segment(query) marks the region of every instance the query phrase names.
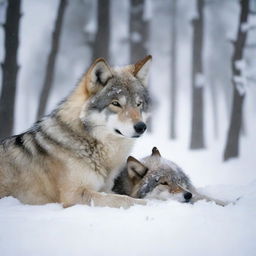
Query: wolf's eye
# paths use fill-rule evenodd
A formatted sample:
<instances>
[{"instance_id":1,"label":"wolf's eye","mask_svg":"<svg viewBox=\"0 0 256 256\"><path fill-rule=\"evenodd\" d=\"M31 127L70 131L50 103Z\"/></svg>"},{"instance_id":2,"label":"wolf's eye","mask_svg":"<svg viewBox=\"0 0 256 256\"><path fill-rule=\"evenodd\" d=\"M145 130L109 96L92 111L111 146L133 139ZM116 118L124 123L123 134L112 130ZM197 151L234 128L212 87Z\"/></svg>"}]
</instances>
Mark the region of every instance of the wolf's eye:
<instances>
[{"instance_id":1,"label":"wolf's eye","mask_svg":"<svg viewBox=\"0 0 256 256\"><path fill-rule=\"evenodd\" d=\"M144 102L141 101L137 103L137 107L143 106L142 105L142 103Z\"/></svg>"},{"instance_id":2,"label":"wolf's eye","mask_svg":"<svg viewBox=\"0 0 256 256\"><path fill-rule=\"evenodd\" d=\"M117 107L121 107L120 103L118 101L114 100L114 102L113 100L111 104Z\"/></svg>"}]
</instances>

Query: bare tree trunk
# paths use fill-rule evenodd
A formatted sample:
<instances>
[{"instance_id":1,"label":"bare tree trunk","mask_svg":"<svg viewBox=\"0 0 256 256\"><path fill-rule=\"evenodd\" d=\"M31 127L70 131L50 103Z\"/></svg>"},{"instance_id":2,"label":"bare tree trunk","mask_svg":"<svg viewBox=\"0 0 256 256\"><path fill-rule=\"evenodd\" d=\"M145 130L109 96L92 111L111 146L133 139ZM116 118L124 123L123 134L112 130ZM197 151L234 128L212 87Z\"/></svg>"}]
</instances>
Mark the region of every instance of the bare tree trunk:
<instances>
[{"instance_id":1,"label":"bare tree trunk","mask_svg":"<svg viewBox=\"0 0 256 256\"><path fill-rule=\"evenodd\" d=\"M239 154L239 139L241 131L241 127L243 118L243 105L245 94L239 92L238 87L239 85L235 78L241 76L241 69L237 68L236 62L243 59L243 51L245 46L247 35L247 31L242 31L242 24L248 23L247 22L249 10L249 0L240 0L240 4L241 10L239 25L236 42L235 40L234 45L234 52L232 58L232 69L233 77L232 81L233 85L233 100L231 118L229 127L228 132L226 145L224 153L224 160L227 160L233 157L237 157Z\"/></svg>"},{"instance_id":2,"label":"bare tree trunk","mask_svg":"<svg viewBox=\"0 0 256 256\"><path fill-rule=\"evenodd\" d=\"M52 38L51 49L48 59L47 65L46 72L42 89L40 96L40 100L37 115L37 119L41 118L45 113L46 108L48 99L53 82L54 78L55 69L55 65L59 48L59 44L63 23L64 15L67 4L67 0L60 0L58 9L57 18L55 24L54 30L52 34Z\"/></svg>"},{"instance_id":3,"label":"bare tree trunk","mask_svg":"<svg viewBox=\"0 0 256 256\"><path fill-rule=\"evenodd\" d=\"M197 0L198 17L192 21L193 27L193 45L192 68L192 123L191 136L190 149L200 149L205 147L204 138L204 125L203 121L204 111L203 96L204 88L204 82L202 62L203 37L203 29L204 21L203 16L204 0Z\"/></svg>"},{"instance_id":4,"label":"bare tree trunk","mask_svg":"<svg viewBox=\"0 0 256 256\"><path fill-rule=\"evenodd\" d=\"M19 23L21 15L20 12L21 0L12 0L8 2L6 18L6 23L3 25L5 33L5 57L4 62L2 65L3 76L2 77L2 89L0 101L0 137L5 137L11 135L13 131L14 122L15 100L17 80L18 71L19 67L17 63L17 58L19 42Z\"/></svg>"},{"instance_id":5,"label":"bare tree trunk","mask_svg":"<svg viewBox=\"0 0 256 256\"><path fill-rule=\"evenodd\" d=\"M176 22L177 16L176 14L177 10L177 0L172 0L172 5L171 24L171 28L172 26L171 33L171 83L171 124L170 135L171 139L175 139L177 138L176 129L176 118L177 106L176 102L177 96L177 83L176 70L176 66L177 58L176 60L177 42L177 31L176 26L177 26Z\"/></svg>"},{"instance_id":6,"label":"bare tree trunk","mask_svg":"<svg viewBox=\"0 0 256 256\"><path fill-rule=\"evenodd\" d=\"M148 53L147 45L149 25L147 20L143 19L144 13L145 4L145 0L130 0L130 63L134 63L140 59L145 57Z\"/></svg>"},{"instance_id":7,"label":"bare tree trunk","mask_svg":"<svg viewBox=\"0 0 256 256\"><path fill-rule=\"evenodd\" d=\"M110 16L109 18L110 10L110 0L98 0L97 3L97 30L95 38L95 41L93 45L92 60L94 60L97 58L102 57L106 59L107 61L110 58L109 53L110 31Z\"/></svg>"}]
</instances>

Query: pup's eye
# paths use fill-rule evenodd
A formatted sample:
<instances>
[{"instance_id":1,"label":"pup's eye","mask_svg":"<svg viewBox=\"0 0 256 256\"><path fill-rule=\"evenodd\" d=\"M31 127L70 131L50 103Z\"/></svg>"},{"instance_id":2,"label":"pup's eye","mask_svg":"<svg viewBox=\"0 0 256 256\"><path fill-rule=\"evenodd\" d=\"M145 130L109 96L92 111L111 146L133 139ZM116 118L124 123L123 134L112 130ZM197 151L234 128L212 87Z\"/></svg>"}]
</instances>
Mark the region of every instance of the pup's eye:
<instances>
[{"instance_id":1,"label":"pup's eye","mask_svg":"<svg viewBox=\"0 0 256 256\"><path fill-rule=\"evenodd\" d=\"M137 107L143 106L142 105L142 103L144 102L141 101L137 103Z\"/></svg>"},{"instance_id":2,"label":"pup's eye","mask_svg":"<svg viewBox=\"0 0 256 256\"><path fill-rule=\"evenodd\" d=\"M116 101L112 101L111 105L112 103L112 105L117 107L121 107L120 103L119 102L115 100Z\"/></svg>"}]
</instances>

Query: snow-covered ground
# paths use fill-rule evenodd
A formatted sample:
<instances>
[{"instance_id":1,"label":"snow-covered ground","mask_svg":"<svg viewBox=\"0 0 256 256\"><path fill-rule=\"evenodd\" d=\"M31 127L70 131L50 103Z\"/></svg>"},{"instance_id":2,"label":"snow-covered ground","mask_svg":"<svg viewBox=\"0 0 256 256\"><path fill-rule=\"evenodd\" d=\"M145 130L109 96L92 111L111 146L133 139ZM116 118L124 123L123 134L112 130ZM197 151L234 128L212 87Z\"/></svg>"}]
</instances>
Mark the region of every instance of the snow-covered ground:
<instances>
[{"instance_id":1,"label":"snow-covered ground","mask_svg":"<svg viewBox=\"0 0 256 256\"><path fill-rule=\"evenodd\" d=\"M255 239L256 235L256 182L255 159L249 156L253 142L244 150L240 159L223 164L220 157L213 151L220 152L217 148L206 152L200 151L192 153L174 143L160 141L158 137L147 135L138 142L132 155L143 156L142 152L150 152L152 146L156 144L164 156L175 161L181 165L194 183L201 191L217 198L231 201L241 197L236 203L223 207L203 201L198 202L193 205L180 203L171 200L163 201L154 200L148 201L148 206L134 206L129 209L117 209L85 206L79 205L64 209L58 204L51 204L40 206L31 206L22 204L16 199L9 197L0 200L0 255L6 256L53 255L112 255L187 255L230 255L234 256L249 255L255 255L256 247Z\"/></svg>"}]
</instances>

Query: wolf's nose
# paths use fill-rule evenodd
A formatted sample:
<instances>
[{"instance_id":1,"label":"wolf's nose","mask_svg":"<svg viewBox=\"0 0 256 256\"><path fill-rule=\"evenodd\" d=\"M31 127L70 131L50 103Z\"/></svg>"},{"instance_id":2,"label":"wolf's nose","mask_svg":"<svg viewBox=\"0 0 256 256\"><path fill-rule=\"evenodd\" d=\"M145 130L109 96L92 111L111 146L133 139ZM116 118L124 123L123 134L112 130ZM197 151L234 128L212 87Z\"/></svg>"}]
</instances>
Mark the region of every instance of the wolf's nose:
<instances>
[{"instance_id":1,"label":"wolf's nose","mask_svg":"<svg viewBox=\"0 0 256 256\"><path fill-rule=\"evenodd\" d=\"M185 200L188 201L192 198L192 193L188 192L187 192L183 195Z\"/></svg>"},{"instance_id":2,"label":"wolf's nose","mask_svg":"<svg viewBox=\"0 0 256 256\"><path fill-rule=\"evenodd\" d=\"M145 123L143 122L139 122L135 124L134 127L135 131L139 134L145 133L143 132L145 131L147 127Z\"/></svg>"}]
</instances>

